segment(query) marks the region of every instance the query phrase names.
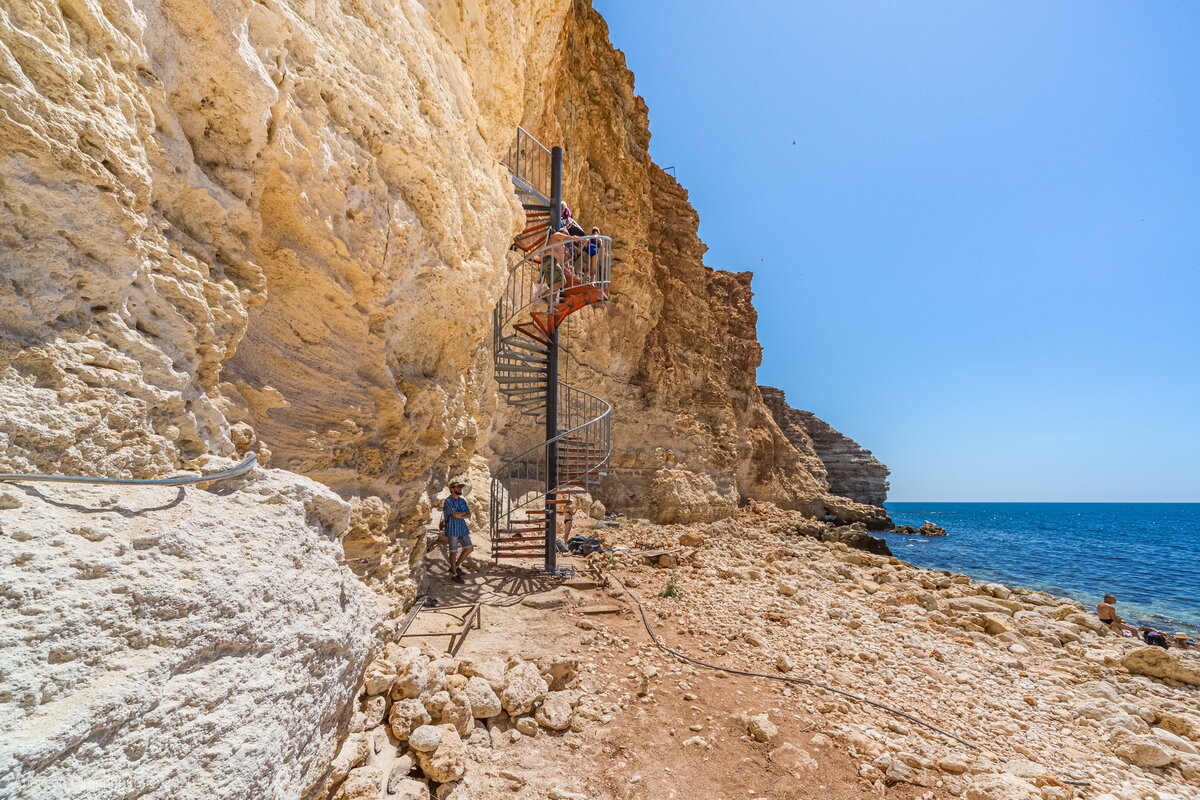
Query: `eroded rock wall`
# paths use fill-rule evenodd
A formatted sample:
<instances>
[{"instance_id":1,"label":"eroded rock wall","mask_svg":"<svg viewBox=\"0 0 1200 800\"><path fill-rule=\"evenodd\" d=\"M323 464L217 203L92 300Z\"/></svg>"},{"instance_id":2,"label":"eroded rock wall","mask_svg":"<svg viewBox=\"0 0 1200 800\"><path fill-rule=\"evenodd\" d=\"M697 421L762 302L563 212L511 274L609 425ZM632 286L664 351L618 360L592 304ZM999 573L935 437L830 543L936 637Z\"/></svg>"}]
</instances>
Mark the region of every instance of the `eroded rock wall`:
<instances>
[{"instance_id":1,"label":"eroded rock wall","mask_svg":"<svg viewBox=\"0 0 1200 800\"><path fill-rule=\"evenodd\" d=\"M647 107L637 94L622 54L611 46L605 21L585 3L577 2L568 18L549 89L541 106L525 122L548 141L562 142L566 150L566 194L585 227L596 225L614 238L613 302L601 309L580 313L572 322L567 379L610 400L614 406L614 468L597 494L610 508L668 523L726 517L750 499L763 499L819 517L835 507L845 520L875 519L876 512L830 494L822 461L789 441L762 400L755 376L763 352L757 339L750 273L713 270L702 263L706 247L698 236L699 218L682 186L650 160Z\"/></svg>"},{"instance_id":2,"label":"eroded rock wall","mask_svg":"<svg viewBox=\"0 0 1200 800\"><path fill-rule=\"evenodd\" d=\"M429 485L469 463L493 406L477 346L487 337L492 300L506 271L506 243L521 217L499 162L529 95L537 95L564 21L564 3L546 0L479 6L448 3L162 2L95 4L16 0L0 21L7 91L0 99L0 227L4 241L0 287L0 383L5 395L0 458L11 469L134 475L160 474L210 453L229 454L228 422L248 421L274 454L274 465L318 479L363 507L350 534L363 578L402 598L414 591L402 568L429 508Z\"/></svg>"},{"instance_id":3,"label":"eroded rock wall","mask_svg":"<svg viewBox=\"0 0 1200 800\"><path fill-rule=\"evenodd\" d=\"M773 417L792 445L804 456L807 468L826 483L831 493L871 506L882 506L887 499L889 469L870 452L810 412L795 409L788 405L784 393L776 388L760 386L762 396Z\"/></svg>"}]
</instances>

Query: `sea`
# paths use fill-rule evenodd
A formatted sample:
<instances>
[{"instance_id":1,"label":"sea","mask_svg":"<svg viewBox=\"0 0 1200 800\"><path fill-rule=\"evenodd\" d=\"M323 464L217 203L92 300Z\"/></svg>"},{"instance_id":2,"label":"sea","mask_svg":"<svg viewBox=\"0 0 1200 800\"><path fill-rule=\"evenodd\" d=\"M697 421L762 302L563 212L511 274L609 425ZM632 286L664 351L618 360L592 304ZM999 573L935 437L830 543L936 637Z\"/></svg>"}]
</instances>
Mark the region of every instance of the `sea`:
<instances>
[{"instance_id":1,"label":"sea","mask_svg":"<svg viewBox=\"0 0 1200 800\"><path fill-rule=\"evenodd\" d=\"M883 533L896 557L918 566L959 572L978 580L1048 592L1076 599L1093 609L1106 593L1116 595L1118 615L1130 622L1172 632L1182 631L1200 636L1200 503L889 503L885 505L896 524L918 527L928 520L948 530L945 537L929 538Z\"/></svg>"}]
</instances>

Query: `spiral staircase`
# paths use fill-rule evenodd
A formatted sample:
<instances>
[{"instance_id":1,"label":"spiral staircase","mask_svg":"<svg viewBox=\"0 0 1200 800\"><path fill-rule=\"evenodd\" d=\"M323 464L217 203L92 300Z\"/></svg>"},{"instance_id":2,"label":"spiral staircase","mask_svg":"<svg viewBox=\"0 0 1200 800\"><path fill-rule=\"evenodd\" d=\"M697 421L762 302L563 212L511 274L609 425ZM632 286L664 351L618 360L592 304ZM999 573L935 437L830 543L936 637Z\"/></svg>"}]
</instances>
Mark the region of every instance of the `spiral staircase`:
<instances>
[{"instance_id":1,"label":"spiral staircase","mask_svg":"<svg viewBox=\"0 0 1200 800\"><path fill-rule=\"evenodd\" d=\"M493 471L490 495L490 525L493 559L541 559L544 573L559 574L554 545L558 511L575 494L591 490L603 477L611 455L611 406L599 397L560 381L559 358L569 315L607 300L611 273L611 239L601 236L569 236L558 230L562 200L562 149L548 149L519 127L515 144L505 162L526 215L525 229L513 239L512 249L521 258L510 271L505 289L495 307L493 321L494 377L506 402L537 425L535 443Z\"/></svg>"}]
</instances>

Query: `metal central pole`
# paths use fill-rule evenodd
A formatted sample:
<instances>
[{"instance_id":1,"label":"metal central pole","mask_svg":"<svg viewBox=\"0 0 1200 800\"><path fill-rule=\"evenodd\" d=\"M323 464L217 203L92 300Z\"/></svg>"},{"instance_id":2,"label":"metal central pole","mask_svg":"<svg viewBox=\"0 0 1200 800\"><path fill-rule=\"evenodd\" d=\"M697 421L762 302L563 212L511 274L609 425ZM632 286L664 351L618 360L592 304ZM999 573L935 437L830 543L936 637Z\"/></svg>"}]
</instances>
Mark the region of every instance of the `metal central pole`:
<instances>
[{"instance_id":1,"label":"metal central pole","mask_svg":"<svg viewBox=\"0 0 1200 800\"><path fill-rule=\"evenodd\" d=\"M546 516L544 570L548 573L556 572L556 504L551 502L558 497L552 494L558 483L557 464L558 447L554 440L558 433L558 331L556 326L549 336L548 353L546 368L546 452L547 466L545 494L546 500ZM551 150L551 197L550 230L552 234L560 229L562 206L562 175L563 149L556 146ZM549 310L553 316L555 291L550 291ZM553 282L555 270L565 270L565 265L554 264L550 277Z\"/></svg>"}]
</instances>

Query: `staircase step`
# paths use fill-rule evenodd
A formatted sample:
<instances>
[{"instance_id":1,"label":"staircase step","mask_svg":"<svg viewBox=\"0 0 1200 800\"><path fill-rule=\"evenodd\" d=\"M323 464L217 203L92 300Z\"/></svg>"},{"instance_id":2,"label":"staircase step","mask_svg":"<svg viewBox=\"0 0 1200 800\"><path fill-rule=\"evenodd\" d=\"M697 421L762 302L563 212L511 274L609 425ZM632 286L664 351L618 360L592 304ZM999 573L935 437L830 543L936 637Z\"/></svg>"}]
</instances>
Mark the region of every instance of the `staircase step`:
<instances>
[{"instance_id":1,"label":"staircase step","mask_svg":"<svg viewBox=\"0 0 1200 800\"><path fill-rule=\"evenodd\" d=\"M504 365L521 365L545 370L547 359L543 357L512 351L501 351L496 358L499 363L502 359ZM505 367L498 364L496 369L502 369Z\"/></svg>"},{"instance_id":2,"label":"staircase step","mask_svg":"<svg viewBox=\"0 0 1200 800\"><path fill-rule=\"evenodd\" d=\"M544 398L533 395L519 395L517 396L509 396L508 401L509 405L524 409L528 409L535 406L543 409L545 405Z\"/></svg>"},{"instance_id":3,"label":"staircase step","mask_svg":"<svg viewBox=\"0 0 1200 800\"><path fill-rule=\"evenodd\" d=\"M495 376L496 383L507 384L522 384L539 385L544 389L545 385L545 381L537 378L526 375L524 376Z\"/></svg>"},{"instance_id":4,"label":"staircase step","mask_svg":"<svg viewBox=\"0 0 1200 800\"><path fill-rule=\"evenodd\" d=\"M501 340L507 347L513 347L535 353L541 355L547 355L549 352L548 348L543 345L521 336L510 335Z\"/></svg>"},{"instance_id":5,"label":"staircase step","mask_svg":"<svg viewBox=\"0 0 1200 800\"><path fill-rule=\"evenodd\" d=\"M497 364L495 368L496 373L506 373L510 372L519 373L535 376L540 375L544 376L547 371L544 367L526 366L502 365ZM503 376L506 377L517 377L515 376Z\"/></svg>"},{"instance_id":6,"label":"staircase step","mask_svg":"<svg viewBox=\"0 0 1200 800\"><path fill-rule=\"evenodd\" d=\"M530 316L534 324L548 336L553 333L557 326L559 321L555 314L544 312L531 312Z\"/></svg>"},{"instance_id":7,"label":"staircase step","mask_svg":"<svg viewBox=\"0 0 1200 800\"><path fill-rule=\"evenodd\" d=\"M535 325L531 322L523 322L513 326L514 330L535 341L548 347L550 343L550 339Z\"/></svg>"},{"instance_id":8,"label":"staircase step","mask_svg":"<svg viewBox=\"0 0 1200 800\"><path fill-rule=\"evenodd\" d=\"M493 554L493 558L497 559L504 558L544 558L545 554L544 551L539 553L510 553L502 552Z\"/></svg>"},{"instance_id":9,"label":"staircase step","mask_svg":"<svg viewBox=\"0 0 1200 800\"><path fill-rule=\"evenodd\" d=\"M501 388L500 392L506 396L510 404L517 405L525 407L539 402L545 404L545 392L544 388L536 389L515 389Z\"/></svg>"}]
</instances>

